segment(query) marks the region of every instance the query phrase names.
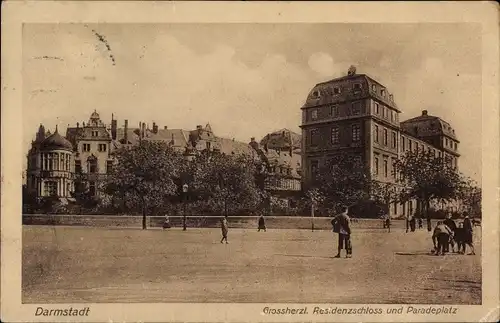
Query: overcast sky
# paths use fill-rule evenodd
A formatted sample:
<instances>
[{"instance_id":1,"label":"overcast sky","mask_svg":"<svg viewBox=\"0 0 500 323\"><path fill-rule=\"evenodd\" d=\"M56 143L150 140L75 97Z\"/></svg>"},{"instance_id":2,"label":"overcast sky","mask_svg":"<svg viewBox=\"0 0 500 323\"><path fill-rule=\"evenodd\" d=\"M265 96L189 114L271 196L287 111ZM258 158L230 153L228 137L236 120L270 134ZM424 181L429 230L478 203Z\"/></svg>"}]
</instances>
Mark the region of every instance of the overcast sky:
<instances>
[{"instance_id":1,"label":"overcast sky","mask_svg":"<svg viewBox=\"0 0 500 323\"><path fill-rule=\"evenodd\" d=\"M216 135L248 142L254 136L259 139L267 133L285 127L298 132L301 119L300 108L314 84L345 75L350 64L357 66L358 73L366 73L388 87L402 112L401 120L417 116L425 109L451 123L460 141L459 149L462 155L459 162L460 169L480 183L481 177L481 25L461 24L298 24L102 24L98 25L66 24L23 25L23 96L24 144L27 152L40 122L52 131L57 123L63 134L67 126L86 121L93 110L97 109L105 123L109 123L113 112L120 127L127 118L131 126L138 126L139 121L156 122L161 127L192 129L198 124L210 123Z\"/></svg>"}]
</instances>

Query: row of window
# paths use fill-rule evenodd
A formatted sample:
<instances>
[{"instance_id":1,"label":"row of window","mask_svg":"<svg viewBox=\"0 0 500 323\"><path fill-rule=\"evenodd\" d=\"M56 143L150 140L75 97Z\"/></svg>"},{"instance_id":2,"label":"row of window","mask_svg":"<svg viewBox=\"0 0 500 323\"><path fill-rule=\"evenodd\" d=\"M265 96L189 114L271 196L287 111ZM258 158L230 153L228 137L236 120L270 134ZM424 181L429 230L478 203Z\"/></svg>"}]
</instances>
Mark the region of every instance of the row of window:
<instances>
[{"instance_id":1,"label":"row of window","mask_svg":"<svg viewBox=\"0 0 500 323\"><path fill-rule=\"evenodd\" d=\"M398 113L395 111L385 106L380 104L377 102L373 101L373 112L374 114L379 116L384 119L389 120L392 122L397 122L399 118Z\"/></svg>"},{"instance_id":2,"label":"row of window","mask_svg":"<svg viewBox=\"0 0 500 323\"><path fill-rule=\"evenodd\" d=\"M85 152L90 152L91 150L91 145L88 143L83 143L82 146L82 151ZM107 150L107 144L98 144L98 151L101 152L106 152Z\"/></svg>"},{"instance_id":3,"label":"row of window","mask_svg":"<svg viewBox=\"0 0 500 323\"><path fill-rule=\"evenodd\" d=\"M55 196L59 195L58 192L58 182L54 181L45 181L44 184L43 191L43 195L46 196ZM61 192L61 195L64 195L69 196L71 191L71 184L67 182L66 187L66 194L65 194Z\"/></svg>"},{"instance_id":4,"label":"row of window","mask_svg":"<svg viewBox=\"0 0 500 323\"><path fill-rule=\"evenodd\" d=\"M394 178L396 177L395 170L396 169L395 165L396 159L392 158L387 157L389 156L383 156L382 161L382 172L380 170L380 159L381 159L379 154L375 153L374 160L374 171L375 175L379 176L381 173L384 178L388 178L390 175ZM392 170L393 171L389 172L389 162L391 159Z\"/></svg>"},{"instance_id":5,"label":"row of window","mask_svg":"<svg viewBox=\"0 0 500 323\"><path fill-rule=\"evenodd\" d=\"M456 151L457 149L457 142L454 141L445 137L444 140L444 147L447 148L451 149Z\"/></svg>"},{"instance_id":6,"label":"row of window","mask_svg":"<svg viewBox=\"0 0 500 323\"><path fill-rule=\"evenodd\" d=\"M350 115L360 115L361 113L362 107L362 103L363 102L359 101L358 102L354 102L351 104L350 111ZM340 109L339 105L332 105L330 108L329 112L329 116L335 118L340 116ZM319 119L319 108L317 108L311 110L311 121L315 121Z\"/></svg>"},{"instance_id":7,"label":"row of window","mask_svg":"<svg viewBox=\"0 0 500 323\"><path fill-rule=\"evenodd\" d=\"M87 162L87 172L92 174L97 173L98 173L98 166L97 159L89 159ZM75 173L81 173L82 169L81 160L76 160L75 163ZM113 170L113 162L112 160L108 160L106 164L106 172L110 174Z\"/></svg>"},{"instance_id":8,"label":"row of window","mask_svg":"<svg viewBox=\"0 0 500 323\"><path fill-rule=\"evenodd\" d=\"M374 142L377 143L381 143L379 134L381 132L378 125L375 125L374 130ZM385 127L382 130L382 143L384 146L388 146L388 131ZM397 148L397 135L395 131L391 131L391 147L395 149Z\"/></svg>"},{"instance_id":9,"label":"row of window","mask_svg":"<svg viewBox=\"0 0 500 323\"><path fill-rule=\"evenodd\" d=\"M394 123L398 121L399 117L397 112L377 102L373 102L373 113L379 116L384 119L389 120ZM345 115L356 116L362 114L362 101L352 102L349 109ZM341 116L341 107L338 105L332 105L329 109L329 117L335 118ZM315 121L320 119L319 112L321 108L315 108L310 111L310 120Z\"/></svg>"},{"instance_id":10,"label":"row of window","mask_svg":"<svg viewBox=\"0 0 500 323\"><path fill-rule=\"evenodd\" d=\"M319 170L319 161L317 160L312 160L310 163L311 174L314 176ZM337 166L337 168L339 167L336 163L334 158L328 161L328 165L330 165L332 173ZM353 158L353 162L357 165L361 165L362 161L362 157L358 155L352 156Z\"/></svg>"},{"instance_id":11,"label":"row of window","mask_svg":"<svg viewBox=\"0 0 500 323\"><path fill-rule=\"evenodd\" d=\"M385 88L380 88L379 92L378 90L377 92L377 86L376 84L372 84L371 89L371 91L378 94L382 97L386 98L387 94L387 92ZM353 83L352 86L352 91L356 92L360 92L362 89L362 84L360 83ZM335 95L339 95L343 92L341 87L334 87L333 90L333 94ZM318 90L313 93L313 96L318 97L320 96L320 94L319 90ZM393 100L393 96L389 94L389 97L391 101Z\"/></svg>"},{"instance_id":12,"label":"row of window","mask_svg":"<svg viewBox=\"0 0 500 323\"><path fill-rule=\"evenodd\" d=\"M59 153L41 153L42 170L57 171L70 171L71 158L71 154Z\"/></svg>"},{"instance_id":13,"label":"row of window","mask_svg":"<svg viewBox=\"0 0 500 323\"><path fill-rule=\"evenodd\" d=\"M352 91L355 93L360 92L362 88L362 87L361 83L354 83L352 87ZM342 94L343 90L342 87L338 86L333 88L333 95L338 95ZM321 92L319 90L315 90L312 94L313 97L318 98L321 96ZM346 89L345 87L344 89ZM347 90L349 90L348 88Z\"/></svg>"},{"instance_id":14,"label":"row of window","mask_svg":"<svg viewBox=\"0 0 500 323\"><path fill-rule=\"evenodd\" d=\"M58 182L54 181L45 181L43 190L44 190L43 195L46 196L57 196L58 194ZM89 184L89 192L92 196L96 194L96 184L94 181L90 181ZM71 192L71 184L67 182L66 187L66 196L70 196Z\"/></svg>"},{"instance_id":15,"label":"row of window","mask_svg":"<svg viewBox=\"0 0 500 323\"><path fill-rule=\"evenodd\" d=\"M333 126L330 131L330 143L334 145L340 144L340 138L341 134L339 126ZM351 124L351 138L352 142L359 142L361 139L361 128L360 124ZM311 129L310 132L310 145L314 147L319 145L321 141L321 137L318 129Z\"/></svg>"}]
</instances>

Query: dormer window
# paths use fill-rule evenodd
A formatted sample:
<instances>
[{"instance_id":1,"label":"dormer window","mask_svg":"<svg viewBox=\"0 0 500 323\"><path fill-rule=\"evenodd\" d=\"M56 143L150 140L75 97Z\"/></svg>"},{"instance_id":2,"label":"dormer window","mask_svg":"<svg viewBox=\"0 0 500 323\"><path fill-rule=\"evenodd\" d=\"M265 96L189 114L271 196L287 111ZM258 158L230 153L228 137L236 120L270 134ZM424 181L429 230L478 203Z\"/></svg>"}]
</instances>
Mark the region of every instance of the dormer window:
<instances>
[{"instance_id":1,"label":"dormer window","mask_svg":"<svg viewBox=\"0 0 500 323\"><path fill-rule=\"evenodd\" d=\"M335 95L339 95L341 92L340 88L339 87L335 87L333 90L333 92Z\"/></svg>"},{"instance_id":2,"label":"dormer window","mask_svg":"<svg viewBox=\"0 0 500 323\"><path fill-rule=\"evenodd\" d=\"M315 98L319 98L320 96L320 92L319 90L315 90L314 92L313 90L312 96Z\"/></svg>"},{"instance_id":3,"label":"dormer window","mask_svg":"<svg viewBox=\"0 0 500 323\"><path fill-rule=\"evenodd\" d=\"M98 131L92 131L92 137L98 137L99 133Z\"/></svg>"},{"instance_id":4,"label":"dormer window","mask_svg":"<svg viewBox=\"0 0 500 323\"><path fill-rule=\"evenodd\" d=\"M386 96L386 92L385 89L381 89L380 94L383 98L384 97Z\"/></svg>"},{"instance_id":5,"label":"dormer window","mask_svg":"<svg viewBox=\"0 0 500 323\"><path fill-rule=\"evenodd\" d=\"M376 92L376 85L374 84L373 83L371 88L373 92Z\"/></svg>"},{"instance_id":6,"label":"dormer window","mask_svg":"<svg viewBox=\"0 0 500 323\"><path fill-rule=\"evenodd\" d=\"M354 91L360 91L361 89L361 84L359 83L355 83L354 86Z\"/></svg>"}]
</instances>

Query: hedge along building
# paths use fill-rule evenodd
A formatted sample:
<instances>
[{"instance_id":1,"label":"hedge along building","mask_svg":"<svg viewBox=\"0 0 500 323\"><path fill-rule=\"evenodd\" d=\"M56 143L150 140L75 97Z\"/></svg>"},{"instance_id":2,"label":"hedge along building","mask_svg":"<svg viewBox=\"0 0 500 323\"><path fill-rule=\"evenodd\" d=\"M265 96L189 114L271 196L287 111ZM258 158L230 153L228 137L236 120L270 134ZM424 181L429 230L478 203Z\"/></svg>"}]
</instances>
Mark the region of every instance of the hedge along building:
<instances>
[{"instance_id":1,"label":"hedge along building","mask_svg":"<svg viewBox=\"0 0 500 323\"><path fill-rule=\"evenodd\" d=\"M458 140L452 127L441 118L428 115L427 110L422 111L422 115L400 123L399 116L401 112L392 95L384 85L364 74L357 74L355 67L351 66L346 76L317 84L310 92L302 108L302 179L305 186L309 185L314 175L321 167L338 155L347 154L354 156L369 168L371 179L396 185L396 175L394 171L394 163L405 151L433 151L435 155L447 158L453 167L458 167ZM392 203L389 209L390 216L406 215L414 215L418 207L416 201L409 201L405 203Z\"/></svg>"}]
</instances>

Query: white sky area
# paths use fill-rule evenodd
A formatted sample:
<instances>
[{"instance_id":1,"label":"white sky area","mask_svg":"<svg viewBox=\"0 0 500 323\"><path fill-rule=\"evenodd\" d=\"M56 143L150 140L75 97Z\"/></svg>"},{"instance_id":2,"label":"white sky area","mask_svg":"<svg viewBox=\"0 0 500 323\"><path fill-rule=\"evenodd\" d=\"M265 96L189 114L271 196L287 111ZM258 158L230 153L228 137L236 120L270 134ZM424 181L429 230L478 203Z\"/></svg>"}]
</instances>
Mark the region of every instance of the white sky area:
<instances>
[{"instance_id":1,"label":"white sky area","mask_svg":"<svg viewBox=\"0 0 500 323\"><path fill-rule=\"evenodd\" d=\"M113 112L120 128L128 118L130 127L137 127L139 122L156 123L161 127L191 129L210 122L215 135L248 142L252 136L258 139L272 131L286 127L300 134L301 107L313 85L346 74L350 65L355 65L359 74L367 74L387 86L402 112L401 121L418 115L425 109L451 123L460 141L459 169L481 183L481 25L467 24L298 24L26 24L23 29L23 144L26 154L41 122L53 132L56 124L63 135L68 124L72 126L87 120L95 108L108 125ZM111 51L92 31L104 36Z\"/></svg>"}]
</instances>

